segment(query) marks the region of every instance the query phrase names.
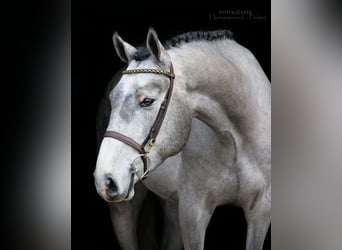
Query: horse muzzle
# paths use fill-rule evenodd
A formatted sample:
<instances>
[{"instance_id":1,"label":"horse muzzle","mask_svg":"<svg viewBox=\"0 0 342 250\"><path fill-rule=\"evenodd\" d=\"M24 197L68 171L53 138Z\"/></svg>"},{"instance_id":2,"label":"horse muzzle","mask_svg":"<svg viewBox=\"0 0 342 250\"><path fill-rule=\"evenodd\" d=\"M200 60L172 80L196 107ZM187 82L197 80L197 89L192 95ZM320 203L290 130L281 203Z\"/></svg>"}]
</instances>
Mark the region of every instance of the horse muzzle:
<instances>
[{"instance_id":1,"label":"horse muzzle","mask_svg":"<svg viewBox=\"0 0 342 250\"><path fill-rule=\"evenodd\" d=\"M106 174L103 181L102 180L102 184L99 184L95 181L96 188L98 193L105 201L110 202L118 202L127 200L131 199L134 195L134 187L133 189L134 181L134 177L133 175L131 176L129 185L127 189L128 190L124 190L120 189L114 178L110 174Z\"/></svg>"}]
</instances>

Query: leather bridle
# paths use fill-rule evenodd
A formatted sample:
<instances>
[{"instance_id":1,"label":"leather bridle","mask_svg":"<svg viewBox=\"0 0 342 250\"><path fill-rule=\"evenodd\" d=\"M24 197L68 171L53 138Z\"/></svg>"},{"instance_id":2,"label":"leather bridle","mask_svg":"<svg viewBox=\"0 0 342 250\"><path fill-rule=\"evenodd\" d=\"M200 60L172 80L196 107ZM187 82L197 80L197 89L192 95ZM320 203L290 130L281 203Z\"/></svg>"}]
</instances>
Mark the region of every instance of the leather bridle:
<instances>
[{"instance_id":1,"label":"leather bridle","mask_svg":"<svg viewBox=\"0 0 342 250\"><path fill-rule=\"evenodd\" d=\"M122 74L133 74L146 73L159 74L167 76L170 80L170 84L167 92L161 105L156 118L150 130L148 135L141 145L131 138L120 133L113 131L106 131L103 137L110 137L114 139L118 140L133 148L138 151L143 162L144 166L144 172L141 178L141 180L145 179L149 174L150 172L147 165L147 158L150 151L155 144L156 139L160 129L165 117L165 115L169 105L173 90L174 80L175 77L172 64L171 62L170 72L164 70L154 69L140 69L126 70L122 71ZM147 145L147 149L145 150L146 145Z\"/></svg>"}]
</instances>

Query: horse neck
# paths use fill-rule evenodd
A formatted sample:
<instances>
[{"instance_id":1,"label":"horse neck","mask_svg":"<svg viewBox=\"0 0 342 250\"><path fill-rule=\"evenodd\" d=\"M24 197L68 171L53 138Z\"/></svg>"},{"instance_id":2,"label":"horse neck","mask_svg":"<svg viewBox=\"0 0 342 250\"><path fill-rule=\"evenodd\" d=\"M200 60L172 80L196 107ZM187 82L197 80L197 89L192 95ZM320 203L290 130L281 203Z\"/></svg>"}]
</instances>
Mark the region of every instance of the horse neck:
<instances>
[{"instance_id":1,"label":"horse neck","mask_svg":"<svg viewBox=\"0 0 342 250\"><path fill-rule=\"evenodd\" d=\"M209 125L223 140L227 136L227 131L235 135L236 139L247 140L251 140L260 139L265 141L265 137L269 136L270 130L270 85L268 80L256 59L248 50L235 42L230 40L224 41L190 44L186 44L179 48L170 50L169 53L174 64L176 76L176 87L179 92L183 94L194 116Z\"/></svg>"}]
</instances>

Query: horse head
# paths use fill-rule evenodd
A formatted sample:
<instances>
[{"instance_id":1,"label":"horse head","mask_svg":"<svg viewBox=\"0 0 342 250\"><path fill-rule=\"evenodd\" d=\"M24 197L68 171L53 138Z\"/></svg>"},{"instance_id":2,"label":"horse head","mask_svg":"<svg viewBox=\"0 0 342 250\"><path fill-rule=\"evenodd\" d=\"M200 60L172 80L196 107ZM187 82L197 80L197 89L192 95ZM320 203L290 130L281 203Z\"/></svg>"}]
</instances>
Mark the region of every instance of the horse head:
<instances>
[{"instance_id":1,"label":"horse head","mask_svg":"<svg viewBox=\"0 0 342 250\"><path fill-rule=\"evenodd\" d=\"M121 60L127 64L127 68L123 72L120 80L110 93L111 113L107 130L100 147L94 174L97 191L105 200L115 202L131 199L134 195L134 184L143 179L167 158L178 153L186 143L191 129L191 117L190 110L187 106L184 91L172 87L177 84L177 72L174 73L170 55L160 42L156 33L151 27L147 34L146 48L136 48L123 40L116 32L113 36L114 46L117 54ZM138 58L140 52L146 55L144 59Z\"/></svg>"}]
</instances>

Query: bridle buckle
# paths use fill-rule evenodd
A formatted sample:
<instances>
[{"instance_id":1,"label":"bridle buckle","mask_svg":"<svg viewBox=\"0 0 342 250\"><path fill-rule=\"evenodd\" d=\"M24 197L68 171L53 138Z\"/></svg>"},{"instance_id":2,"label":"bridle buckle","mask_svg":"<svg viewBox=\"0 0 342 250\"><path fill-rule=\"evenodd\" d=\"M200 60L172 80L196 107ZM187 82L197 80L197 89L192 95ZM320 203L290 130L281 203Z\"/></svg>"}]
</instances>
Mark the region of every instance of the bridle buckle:
<instances>
[{"instance_id":1,"label":"bridle buckle","mask_svg":"<svg viewBox=\"0 0 342 250\"><path fill-rule=\"evenodd\" d=\"M148 146L146 151L145 152L144 157L146 158L150 152L152 148L155 144L155 140L156 139L153 138L149 139L148 143L147 147Z\"/></svg>"}]
</instances>

